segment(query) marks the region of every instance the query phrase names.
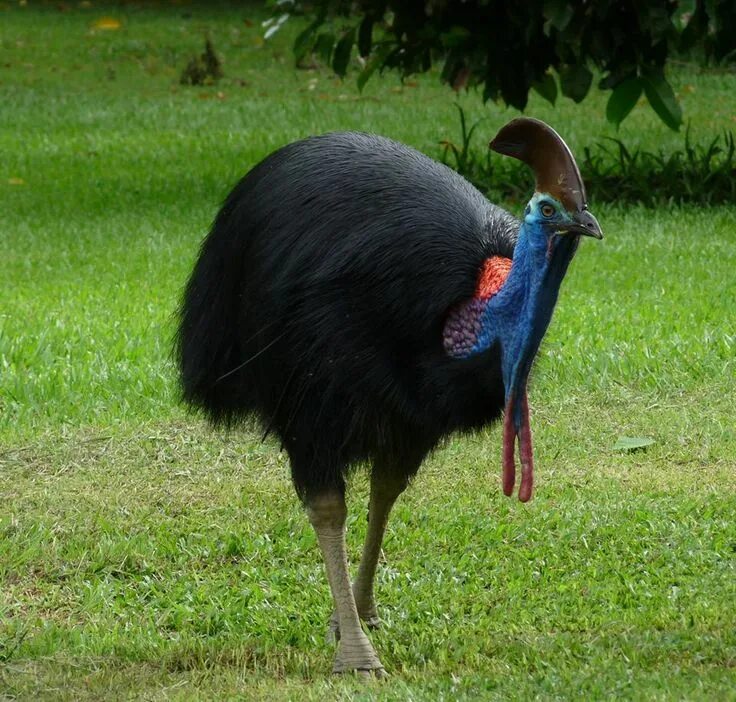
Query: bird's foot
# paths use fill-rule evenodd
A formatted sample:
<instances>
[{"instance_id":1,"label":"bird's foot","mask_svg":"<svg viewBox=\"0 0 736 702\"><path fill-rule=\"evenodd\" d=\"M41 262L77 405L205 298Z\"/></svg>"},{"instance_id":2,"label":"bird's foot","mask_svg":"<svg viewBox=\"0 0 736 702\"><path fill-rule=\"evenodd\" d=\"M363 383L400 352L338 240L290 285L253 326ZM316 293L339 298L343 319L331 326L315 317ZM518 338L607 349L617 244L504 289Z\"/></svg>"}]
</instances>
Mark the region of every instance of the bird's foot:
<instances>
[{"instance_id":1,"label":"bird's foot","mask_svg":"<svg viewBox=\"0 0 736 702\"><path fill-rule=\"evenodd\" d=\"M360 631L352 636L347 640L340 640L333 667L333 673L340 674L355 672L359 677L368 679L372 678L381 679L388 676L370 641L364 633Z\"/></svg>"},{"instance_id":2,"label":"bird's foot","mask_svg":"<svg viewBox=\"0 0 736 702\"><path fill-rule=\"evenodd\" d=\"M358 613L361 620L369 630L375 630L381 628L381 621L378 616L375 603L371 602L370 604L364 607L359 607ZM326 636L326 642L329 644L335 644L340 641L340 626L337 611L333 611L329 620Z\"/></svg>"},{"instance_id":3,"label":"bird's foot","mask_svg":"<svg viewBox=\"0 0 736 702\"><path fill-rule=\"evenodd\" d=\"M360 679L364 681L377 680L384 680L389 677L387 673L384 668L380 668L376 669L368 670L359 669L355 671L357 675Z\"/></svg>"}]
</instances>

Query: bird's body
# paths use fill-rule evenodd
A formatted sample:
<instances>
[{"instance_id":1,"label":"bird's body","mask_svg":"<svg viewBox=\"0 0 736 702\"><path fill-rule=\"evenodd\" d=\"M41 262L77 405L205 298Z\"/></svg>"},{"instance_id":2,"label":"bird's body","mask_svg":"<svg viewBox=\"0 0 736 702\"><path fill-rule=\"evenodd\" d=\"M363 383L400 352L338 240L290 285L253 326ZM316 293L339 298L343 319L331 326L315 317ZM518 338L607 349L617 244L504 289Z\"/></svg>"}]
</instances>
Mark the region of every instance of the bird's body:
<instances>
[{"instance_id":1,"label":"bird's body","mask_svg":"<svg viewBox=\"0 0 736 702\"><path fill-rule=\"evenodd\" d=\"M530 367L551 316L561 281L582 234L600 237L599 225L586 209L584 189L572 156L558 135L543 123L522 118L507 125L491 144L498 151L526 161L537 171L537 191L520 221L492 204L455 172L392 140L358 133L333 133L290 144L265 159L237 185L223 206L204 244L185 293L177 344L185 399L217 422L231 423L247 415L257 415L268 430L277 433L289 455L293 480L318 536L336 608L331 627L342 635L334 670L382 671L382 667L358 620L377 623L372 583L389 511L429 451L448 433L479 428L504 415L504 491L510 495L515 481L515 444L518 438L522 468L520 500L531 498L532 456L526 385ZM344 546L345 477L360 461L372 464L369 530L358 574L351 589Z\"/></svg>"},{"instance_id":2,"label":"bird's body","mask_svg":"<svg viewBox=\"0 0 736 702\"><path fill-rule=\"evenodd\" d=\"M197 340L184 349L184 387L188 398L201 405L215 419L231 419L253 412L280 437L292 460L295 482L301 493L313 486L338 485L346 470L362 460L392 459L398 471L408 464L405 454L425 453L450 431L481 427L500 415L504 402L498 345L469 361L448 356L442 342L448 310L473 297L484 261L495 256L512 258L519 221L493 205L454 171L403 145L381 137L340 132L293 143L269 157L240 182L226 202L205 245L188 289L184 323Z\"/></svg>"}]
</instances>

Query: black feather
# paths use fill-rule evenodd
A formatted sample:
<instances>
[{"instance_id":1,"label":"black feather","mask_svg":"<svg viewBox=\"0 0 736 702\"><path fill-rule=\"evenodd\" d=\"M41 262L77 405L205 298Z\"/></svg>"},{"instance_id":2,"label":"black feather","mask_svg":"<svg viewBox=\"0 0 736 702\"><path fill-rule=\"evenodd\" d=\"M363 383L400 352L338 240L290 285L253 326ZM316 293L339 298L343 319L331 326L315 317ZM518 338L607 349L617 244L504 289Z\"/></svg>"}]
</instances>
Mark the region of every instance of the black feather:
<instances>
[{"instance_id":1,"label":"black feather","mask_svg":"<svg viewBox=\"0 0 736 702\"><path fill-rule=\"evenodd\" d=\"M184 398L217 423L231 423L253 413L278 434L290 456L295 485L301 496L333 487L344 488L345 471L361 460L379 460L410 472L446 433L480 427L499 416L505 397L497 346L468 360L449 359L442 346L442 330L449 309L473 295L482 261L493 255L512 256L520 222L490 202L458 174L412 149L385 138L357 133L333 133L290 144L269 156L242 179L224 203L205 242L185 292L177 344Z\"/></svg>"}]
</instances>

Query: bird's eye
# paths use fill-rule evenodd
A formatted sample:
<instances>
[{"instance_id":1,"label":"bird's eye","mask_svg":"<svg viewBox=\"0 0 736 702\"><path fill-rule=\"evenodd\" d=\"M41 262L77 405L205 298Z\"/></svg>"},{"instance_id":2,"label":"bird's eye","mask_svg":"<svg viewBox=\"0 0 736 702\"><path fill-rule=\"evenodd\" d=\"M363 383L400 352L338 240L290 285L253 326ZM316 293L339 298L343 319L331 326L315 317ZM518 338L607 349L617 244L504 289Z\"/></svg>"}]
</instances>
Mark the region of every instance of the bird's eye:
<instances>
[{"instance_id":1,"label":"bird's eye","mask_svg":"<svg viewBox=\"0 0 736 702\"><path fill-rule=\"evenodd\" d=\"M553 216L555 213L555 208L551 205L546 203L542 205L540 209L543 216L548 218Z\"/></svg>"}]
</instances>

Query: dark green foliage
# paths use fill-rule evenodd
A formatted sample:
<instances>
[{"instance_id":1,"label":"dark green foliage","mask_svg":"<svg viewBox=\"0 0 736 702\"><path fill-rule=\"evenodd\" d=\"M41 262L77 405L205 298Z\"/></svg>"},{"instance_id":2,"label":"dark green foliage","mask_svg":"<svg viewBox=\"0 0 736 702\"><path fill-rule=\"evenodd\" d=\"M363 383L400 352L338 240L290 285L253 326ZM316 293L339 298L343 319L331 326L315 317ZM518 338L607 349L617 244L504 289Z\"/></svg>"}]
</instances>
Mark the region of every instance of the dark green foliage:
<instances>
[{"instance_id":1,"label":"dark green foliage","mask_svg":"<svg viewBox=\"0 0 736 702\"><path fill-rule=\"evenodd\" d=\"M585 156L581 168L592 197L613 202L638 202L654 206L668 202L708 205L732 203L736 198L736 147L733 132L725 132L708 142L693 144L690 140L689 131L686 131L683 149L669 153L639 149L631 151L619 140L612 140L608 143L601 142L584 150Z\"/></svg>"},{"instance_id":2,"label":"dark green foliage","mask_svg":"<svg viewBox=\"0 0 736 702\"><path fill-rule=\"evenodd\" d=\"M682 123L682 112L663 69L669 56L686 51L706 61L733 61L736 55L736 2L729 0L602 0L588 3L581 0L429 0L425 1L365 0L355 3L344 0L314 0L305 12L314 20L299 36L293 48L298 61L311 51L317 53L342 77L347 71L353 45L357 42L359 55L367 60L357 81L361 88L377 68L397 69L403 76L428 70L434 63L441 63L441 79L456 88L479 86L484 100L498 100L523 111L531 88L553 104L559 92L578 103L587 96L595 74L600 75L600 87L612 91L607 113L608 120L618 125L626 117L642 92L662 121L676 131ZM271 1L280 16L301 10L298 2Z\"/></svg>"},{"instance_id":3,"label":"dark green foliage","mask_svg":"<svg viewBox=\"0 0 736 702\"><path fill-rule=\"evenodd\" d=\"M593 75L589 68L583 64L565 64L560 67L558 71L561 90L563 94L577 103L581 102L587 94L592 83Z\"/></svg>"},{"instance_id":4,"label":"dark green foliage","mask_svg":"<svg viewBox=\"0 0 736 702\"><path fill-rule=\"evenodd\" d=\"M709 205L730 203L736 200L736 141L732 132L726 132L705 143L693 144L686 129L683 148L670 153L642 149L630 150L619 139L607 139L584 148L582 156L578 161L589 196L593 201L641 203L652 206L670 202ZM528 195L531 185L530 174L524 164L492 155L485 143L473 144L473 135L482 120L468 126L464 111L459 106L461 134L459 145L443 139L441 160L456 170L493 199L507 199L524 200Z\"/></svg>"},{"instance_id":5,"label":"dark green foliage","mask_svg":"<svg viewBox=\"0 0 736 702\"><path fill-rule=\"evenodd\" d=\"M344 32L335 47L333 61L333 66L336 73L340 76L344 76L347 70L348 63L350 59L352 48L355 42L356 30L354 27Z\"/></svg>"},{"instance_id":6,"label":"dark green foliage","mask_svg":"<svg viewBox=\"0 0 736 702\"><path fill-rule=\"evenodd\" d=\"M643 86L645 94L651 106L662 120L671 128L677 130L682 121L682 112L672 89L661 71L652 70L644 73L640 80Z\"/></svg>"},{"instance_id":7,"label":"dark green foliage","mask_svg":"<svg viewBox=\"0 0 736 702\"><path fill-rule=\"evenodd\" d=\"M614 88L607 105L606 110L606 116L609 122L616 124L620 124L635 106L643 90L643 86L639 77L631 77L621 82Z\"/></svg>"}]
</instances>

